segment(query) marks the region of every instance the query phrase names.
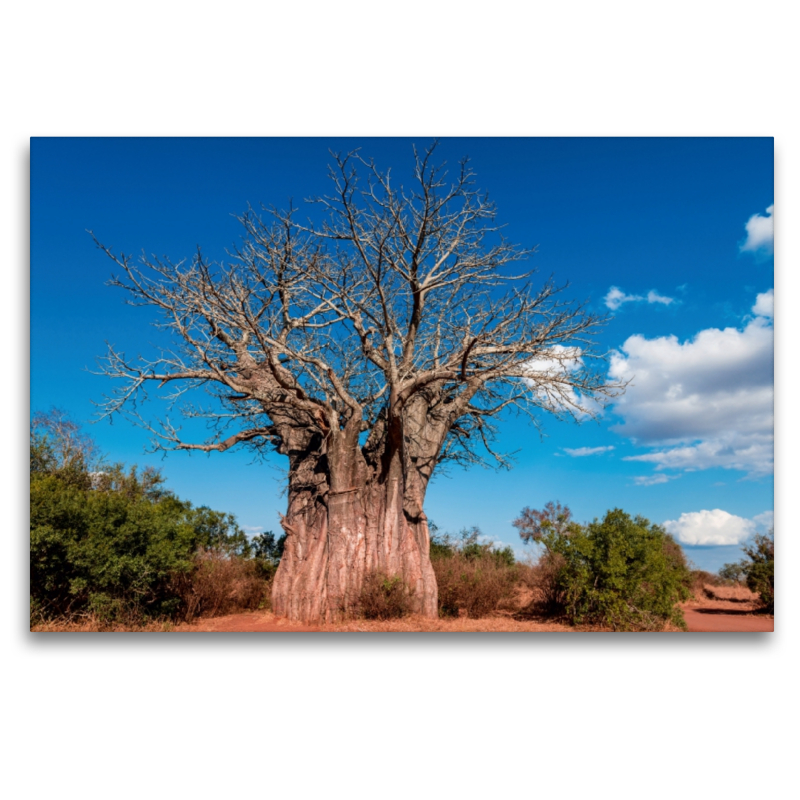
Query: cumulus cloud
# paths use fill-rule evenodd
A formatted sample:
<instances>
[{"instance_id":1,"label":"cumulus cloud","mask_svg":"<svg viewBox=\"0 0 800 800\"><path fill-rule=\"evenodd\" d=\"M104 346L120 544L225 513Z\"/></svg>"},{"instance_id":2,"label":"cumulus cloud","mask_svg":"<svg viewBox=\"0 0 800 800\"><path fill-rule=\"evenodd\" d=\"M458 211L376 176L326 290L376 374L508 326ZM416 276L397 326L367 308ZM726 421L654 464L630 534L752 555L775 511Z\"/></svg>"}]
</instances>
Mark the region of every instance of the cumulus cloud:
<instances>
[{"instance_id":1,"label":"cumulus cloud","mask_svg":"<svg viewBox=\"0 0 800 800\"><path fill-rule=\"evenodd\" d=\"M659 474L647 476L637 476L633 479L636 486L648 486L666 483L681 476L677 475L667 475L663 473L659 473Z\"/></svg>"},{"instance_id":2,"label":"cumulus cloud","mask_svg":"<svg viewBox=\"0 0 800 800\"><path fill-rule=\"evenodd\" d=\"M657 450L625 459L655 464L657 470L676 469L689 471L717 467L742 470L753 476L768 474L773 470L773 326L764 312L741 328L703 329L692 340L681 342L674 335L650 339L637 335L629 337L618 352L612 355L609 376L614 379L631 381L627 391L614 405L623 422L612 430ZM766 312L766 294L760 296L754 307Z\"/></svg>"},{"instance_id":3,"label":"cumulus cloud","mask_svg":"<svg viewBox=\"0 0 800 800\"><path fill-rule=\"evenodd\" d=\"M524 381L544 405L551 409L567 411L578 417L583 417L597 414L602 408L600 404L592 398L583 396L569 385L569 376L583 367L582 349L578 347L570 347L562 345L555 345L547 349L547 357L538 357L526 363Z\"/></svg>"},{"instance_id":4,"label":"cumulus cloud","mask_svg":"<svg viewBox=\"0 0 800 800\"><path fill-rule=\"evenodd\" d=\"M745 240L740 246L740 251L763 252L772 252L774 247L774 228L773 213L774 205L770 205L766 210L766 217L756 213L749 219L745 225L747 235Z\"/></svg>"},{"instance_id":5,"label":"cumulus cloud","mask_svg":"<svg viewBox=\"0 0 800 800\"><path fill-rule=\"evenodd\" d=\"M663 523L665 529L682 543L689 545L735 545L745 541L756 532L757 524L752 520L737 516L720 509L683 513L678 520L668 520Z\"/></svg>"},{"instance_id":6,"label":"cumulus cloud","mask_svg":"<svg viewBox=\"0 0 800 800\"><path fill-rule=\"evenodd\" d=\"M774 527L774 511L769 510L753 517L753 520L759 528L765 531Z\"/></svg>"},{"instance_id":7,"label":"cumulus cloud","mask_svg":"<svg viewBox=\"0 0 800 800\"><path fill-rule=\"evenodd\" d=\"M774 317L774 290L771 289L766 292L757 295L756 302L752 308L752 312L758 316L766 317L770 319Z\"/></svg>"},{"instance_id":8,"label":"cumulus cloud","mask_svg":"<svg viewBox=\"0 0 800 800\"><path fill-rule=\"evenodd\" d=\"M580 457L599 454L613 450L615 446L599 446L597 447L565 448L564 451L569 455L573 457Z\"/></svg>"},{"instance_id":9,"label":"cumulus cloud","mask_svg":"<svg viewBox=\"0 0 800 800\"><path fill-rule=\"evenodd\" d=\"M665 305L669 305L674 302L674 299L660 294L655 290L650 290L646 296L630 294L626 294L616 286L612 286L604 299L605 305L612 310L618 310L624 303L635 302L641 302L645 301L651 304L656 303Z\"/></svg>"}]
</instances>

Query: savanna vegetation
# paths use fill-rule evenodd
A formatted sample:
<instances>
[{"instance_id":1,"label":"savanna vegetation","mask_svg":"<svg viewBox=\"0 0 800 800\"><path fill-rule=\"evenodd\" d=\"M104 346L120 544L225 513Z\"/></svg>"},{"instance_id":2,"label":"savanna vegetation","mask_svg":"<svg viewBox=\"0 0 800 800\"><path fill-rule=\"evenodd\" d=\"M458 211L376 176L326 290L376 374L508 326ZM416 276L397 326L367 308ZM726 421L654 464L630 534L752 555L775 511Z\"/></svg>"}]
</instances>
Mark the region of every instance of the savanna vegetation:
<instances>
[{"instance_id":1,"label":"savanna vegetation","mask_svg":"<svg viewBox=\"0 0 800 800\"><path fill-rule=\"evenodd\" d=\"M231 515L182 501L166 488L160 471L105 463L90 438L60 411L35 414L30 430L30 610L32 627L56 620L94 619L100 627L135 626L154 621L175 621L257 607L268 604L270 583L278 564L282 542L268 532L250 541Z\"/></svg>"},{"instance_id":2,"label":"savanna vegetation","mask_svg":"<svg viewBox=\"0 0 800 800\"><path fill-rule=\"evenodd\" d=\"M165 479L159 471L106 463L92 442L65 414L55 410L34 415L30 435L30 573L31 625L35 630L60 622L92 620L96 629L133 629L269 607L271 585L283 555L286 538L267 531L249 539L230 514L192 505L165 488ZM748 559L724 567L718 575L690 569L681 547L659 526L616 508L590 523L578 524L567 506L549 502L543 510L525 508L515 522L523 543L533 545L531 557L520 562L511 547L492 542L477 528L464 529L458 535L443 532L431 521L430 559L436 580L439 617L477 620L500 615L519 620L553 620L572 626L617 630L657 630L686 627L679 605L691 595L745 583L761 597L766 611L774 608L774 541L772 533L757 537L744 549ZM359 597L347 617L389 621L417 614L413 588L400 575L377 570L365 576Z\"/></svg>"},{"instance_id":3,"label":"savanna vegetation","mask_svg":"<svg viewBox=\"0 0 800 800\"><path fill-rule=\"evenodd\" d=\"M765 613L774 613L774 529L770 529L767 533L755 535L752 540L743 547L743 551L746 557L738 562L724 565L719 572L720 577L730 582L745 584L750 590L758 595Z\"/></svg>"},{"instance_id":4,"label":"savanna vegetation","mask_svg":"<svg viewBox=\"0 0 800 800\"><path fill-rule=\"evenodd\" d=\"M682 549L663 528L640 516L632 517L620 509L609 510L603 519L582 525L575 522L568 507L549 502L543 510L525 508L514 523L524 541L540 544L544 551L538 565L541 592L540 601L547 612L559 614L574 624L593 624L620 630L662 630L668 622L683 629L686 625L678 603L690 597L691 573Z\"/></svg>"}]
</instances>

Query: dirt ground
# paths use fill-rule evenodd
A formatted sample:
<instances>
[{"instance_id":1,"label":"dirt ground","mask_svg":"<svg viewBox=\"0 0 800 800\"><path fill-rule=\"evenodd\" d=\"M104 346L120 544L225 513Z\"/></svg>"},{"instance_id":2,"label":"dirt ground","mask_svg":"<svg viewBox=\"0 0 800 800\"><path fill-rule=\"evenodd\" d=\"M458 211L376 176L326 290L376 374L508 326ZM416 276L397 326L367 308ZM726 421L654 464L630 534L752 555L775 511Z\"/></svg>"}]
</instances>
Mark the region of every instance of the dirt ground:
<instances>
[{"instance_id":1,"label":"dirt ground","mask_svg":"<svg viewBox=\"0 0 800 800\"><path fill-rule=\"evenodd\" d=\"M384 621L356 620L335 624L328 624L316 627L296 625L269 612L261 611L200 620L193 623L178 626L174 629L179 632L311 632L315 631L330 632L574 632L573 628L561 624L529 621L519 621L503 616L475 620L466 618L432 620L413 616L397 620Z\"/></svg>"},{"instance_id":2,"label":"dirt ground","mask_svg":"<svg viewBox=\"0 0 800 800\"><path fill-rule=\"evenodd\" d=\"M98 621L68 622L55 622L32 627L35 632L82 632L112 630L199 632L293 633L302 632L576 632L583 630L602 632L602 628L576 628L543 619L514 619L514 610L525 606L532 600L529 592L520 594L512 608L494 616L481 619L471 619L464 617L433 620L414 616L388 621L351 620L335 624L308 626L289 621L268 611L255 611L210 618L202 618L190 623L178 624L153 622L143 627L126 627L122 624L112 628L100 625ZM774 630L774 616L757 613L757 596L742 587L727 588L706 586L699 588L691 599L682 605L689 632L766 632Z\"/></svg>"},{"instance_id":3,"label":"dirt ground","mask_svg":"<svg viewBox=\"0 0 800 800\"><path fill-rule=\"evenodd\" d=\"M690 632L774 632L774 616L756 613L758 605L754 600L732 599L719 599L713 596L723 594L718 590L709 597L697 597L681 606Z\"/></svg>"},{"instance_id":4,"label":"dirt ground","mask_svg":"<svg viewBox=\"0 0 800 800\"><path fill-rule=\"evenodd\" d=\"M199 620L193 623L178 625L175 630L181 632L422 632L577 632L575 628L560 624L541 621L516 620L509 616L498 616L476 620L465 618L432 620L413 616L398 620L382 621L357 620L313 627L290 622L267 611L259 611ZM757 603L751 598L721 599L712 593L697 596L682 606L689 632L765 632L774 630L774 617L756 613Z\"/></svg>"}]
</instances>

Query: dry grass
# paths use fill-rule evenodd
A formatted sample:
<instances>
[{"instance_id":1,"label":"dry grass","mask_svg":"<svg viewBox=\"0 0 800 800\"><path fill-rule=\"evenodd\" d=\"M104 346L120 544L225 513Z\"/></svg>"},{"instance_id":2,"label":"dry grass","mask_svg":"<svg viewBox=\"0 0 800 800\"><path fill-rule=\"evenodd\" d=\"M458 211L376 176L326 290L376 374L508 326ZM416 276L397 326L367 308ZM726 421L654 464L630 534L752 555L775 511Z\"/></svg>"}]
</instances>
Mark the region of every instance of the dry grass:
<instances>
[{"instance_id":1,"label":"dry grass","mask_svg":"<svg viewBox=\"0 0 800 800\"><path fill-rule=\"evenodd\" d=\"M271 584L258 571L257 565L252 561L230 556L216 551L199 552L195 558L195 568L191 573L177 578L176 588L181 598L184 618L188 622L200 616L211 617L229 614L239 611L268 607Z\"/></svg>"},{"instance_id":2,"label":"dry grass","mask_svg":"<svg viewBox=\"0 0 800 800\"><path fill-rule=\"evenodd\" d=\"M361 617L371 620L384 620L400 618L408 615L410 611L413 593L404 583L399 576L391 576L380 572L376 572L366 576L363 583L358 605Z\"/></svg>"},{"instance_id":3,"label":"dry grass","mask_svg":"<svg viewBox=\"0 0 800 800\"><path fill-rule=\"evenodd\" d=\"M42 632L170 632L176 629L174 624L168 620L151 620L147 622L143 622L130 619L126 621L107 621L94 614L87 614L73 619L59 619L31 625L30 630L37 633Z\"/></svg>"},{"instance_id":4,"label":"dry grass","mask_svg":"<svg viewBox=\"0 0 800 800\"><path fill-rule=\"evenodd\" d=\"M335 632L506 632L570 632L576 630L568 626L554 623L515 619L511 616L500 615L477 619L467 617L431 619L414 615L398 620L355 620L320 626L320 630Z\"/></svg>"},{"instance_id":5,"label":"dry grass","mask_svg":"<svg viewBox=\"0 0 800 800\"><path fill-rule=\"evenodd\" d=\"M313 626L304 626L277 616L273 612L264 611L206 620L199 619L190 624L182 624L175 629L181 632L281 632L285 631L300 632L395 632L399 633L432 632L456 633L463 632L573 632L575 628L555 623L516 619L507 615L499 615L482 619L458 618L444 618L435 620L415 615L410 615L400 619L384 620L353 619L336 623Z\"/></svg>"},{"instance_id":6,"label":"dry grass","mask_svg":"<svg viewBox=\"0 0 800 800\"><path fill-rule=\"evenodd\" d=\"M704 596L711 600L725 601L739 603L753 603L759 601L759 596L744 585L733 585L729 586L719 585L704 585L703 590Z\"/></svg>"},{"instance_id":7,"label":"dry grass","mask_svg":"<svg viewBox=\"0 0 800 800\"><path fill-rule=\"evenodd\" d=\"M519 570L499 562L490 554L474 557L468 557L457 551L450 556L431 560L438 585L440 615L447 617L468 617L474 619L482 619L499 610L513 608L513 599L519 580Z\"/></svg>"}]
</instances>

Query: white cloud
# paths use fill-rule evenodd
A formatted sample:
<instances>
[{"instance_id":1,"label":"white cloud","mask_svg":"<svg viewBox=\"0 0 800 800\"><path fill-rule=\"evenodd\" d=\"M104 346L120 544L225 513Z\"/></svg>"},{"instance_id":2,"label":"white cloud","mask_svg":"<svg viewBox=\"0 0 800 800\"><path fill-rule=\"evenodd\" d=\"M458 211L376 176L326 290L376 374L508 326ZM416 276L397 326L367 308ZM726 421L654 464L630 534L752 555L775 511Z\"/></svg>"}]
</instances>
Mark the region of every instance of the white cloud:
<instances>
[{"instance_id":1,"label":"white cloud","mask_svg":"<svg viewBox=\"0 0 800 800\"><path fill-rule=\"evenodd\" d=\"M654 290L648 291L647 299L648 303L662 303L660 304L668 305L674 302L674 299L666 296L660 295Z\"/></svg>"},{"instance_id":2,"label":"white cloud","mask_svg":"<svg viewBox=\"0 0 800 800\"><path fill-rule=\"evenodd\" d=\"M264 526L241 525L242 530L249 535L254 535L262 533L264 530Z\"/></svg>"},{"instance_id":3,"label":"white cloud","mask_svg":"<svg viewBox=\"0 0 800 800\"><path fill-rule=\"evenodd\" d=\"M766 511L752 518L753 520L759 528L765 531L774 527L774 511Z\"/></svg>"},{"instance_id":4,"label":"white cloud","mask_svg":"<svg viewBox=\"0 0 800 800\"><path fill-rule=\"evenodd\" d=\"M674 336L647 339L640 335L631 336L612 357L609 372L611 379L631 381L626 392L615 404L615 410L624 421L613 430L639 442L659 449L642 455L628 456L626 460L654 463L658 470L671 469L693 470L721 467L746 471L752 476L772 473L773 466L773 329L769 318L760 314L743 328L705 329L689 341L681 342ZM766 311L766 294L759 297L754 308Z\"/></svg>"},{"instance_id":5,"label":"white cloud","mask_svg":"<svg viewBox=\"0 0 800 800\"><path fill-rule=\"evenodd\" d=\"M757 295L756 302L752 308L753 313L759 316L770 318L774 318L774 290L771 289L766 292Z\"/></svg>"},{"instance_id":6,"label":"white cloud","mask_svg":"<svg viewBox=\"0 0 800 800\"><path fill-rule=\"evenodd\" d=\"M565 448L563 448L567 454L573 457L580 457L599 454L613 450L615 446L599 446L597 447Z\"/></svg>"},{"instance_id":7,"label":"white cloud","mask_svg":"<svg viewBox=\"0 0 800 800\"><path fill-rule=\"evenodd\" d=\"M634 481L635 485L640 486L648 486L662 484L679 477L678 475L667 475L663 473L647 476L635 476Z\"/></svg>"},{"instance_id":8,"label":"white cloud","mask_svg":"<svg viewBox=\"0 0 800 800\"><path fill-rule=\"evenodd\" d=\"M607 307L612 310L617 310L623 303L635 301L640 301L644 299L642 296L634 295L627 295L618 288L614 286L612 286L604 299L604 301Z\"/></svg>"},{"instance_id":9,"label":"white cloud","mask_svg":"<svg viewBox=\"0 0 800 800\"><path fill-rule=\"evenodd\" d=\"M533 390L533 394L540 400L542 405L550 409L567 411L578 417L593 416L603 407L591 397L584 397L570 385L570 374L583 368L582 349L578 347L569 347L562 345L554 345L546 350L549 357L538 357L527 362L524 371L527 376L523 380Z\"/></svg>"},{"instance_id":10,"label":"white cloud","mask_svg":"<svg viewBox=\"0 0 800 800\"><path fill-rule=\"evenodd\" d=\"M766 210L766 217L759 214L752 215L745 225L747 236L744 242L740 247L740 251L749 251L753 252L760 251L772 252L774 245L774 226L773 213L774 205L770 205Z\"/></svg>"},{"instance_id":11,"label":"white cloud","mask_svg":"<svg viewBox=\"0 0 800 800\"><path fill-rule=\"evenodd\" d=\"M733 515L720 509L683 513L678 520L668 520L663 523L664 528L681 542L690 545L734 545L745 542L758 528L756 521Z\"/></svg>"},{"instance_id":12,"label":"white cloud","mask_svg":"<svg viewBox=\"0 0 800 800\"><path fill-rule=\"evenodd\" d=\"M625 294L622 290L615 286L612 286L604 299L605 305L612 310L617 310L622 304L632 302L641 302L645 301L651 304L658 303L668 305L674 302L674 299L660 294L655 290L650 290L646 296L629 294Z\"/></svg>"}]
</instances>

